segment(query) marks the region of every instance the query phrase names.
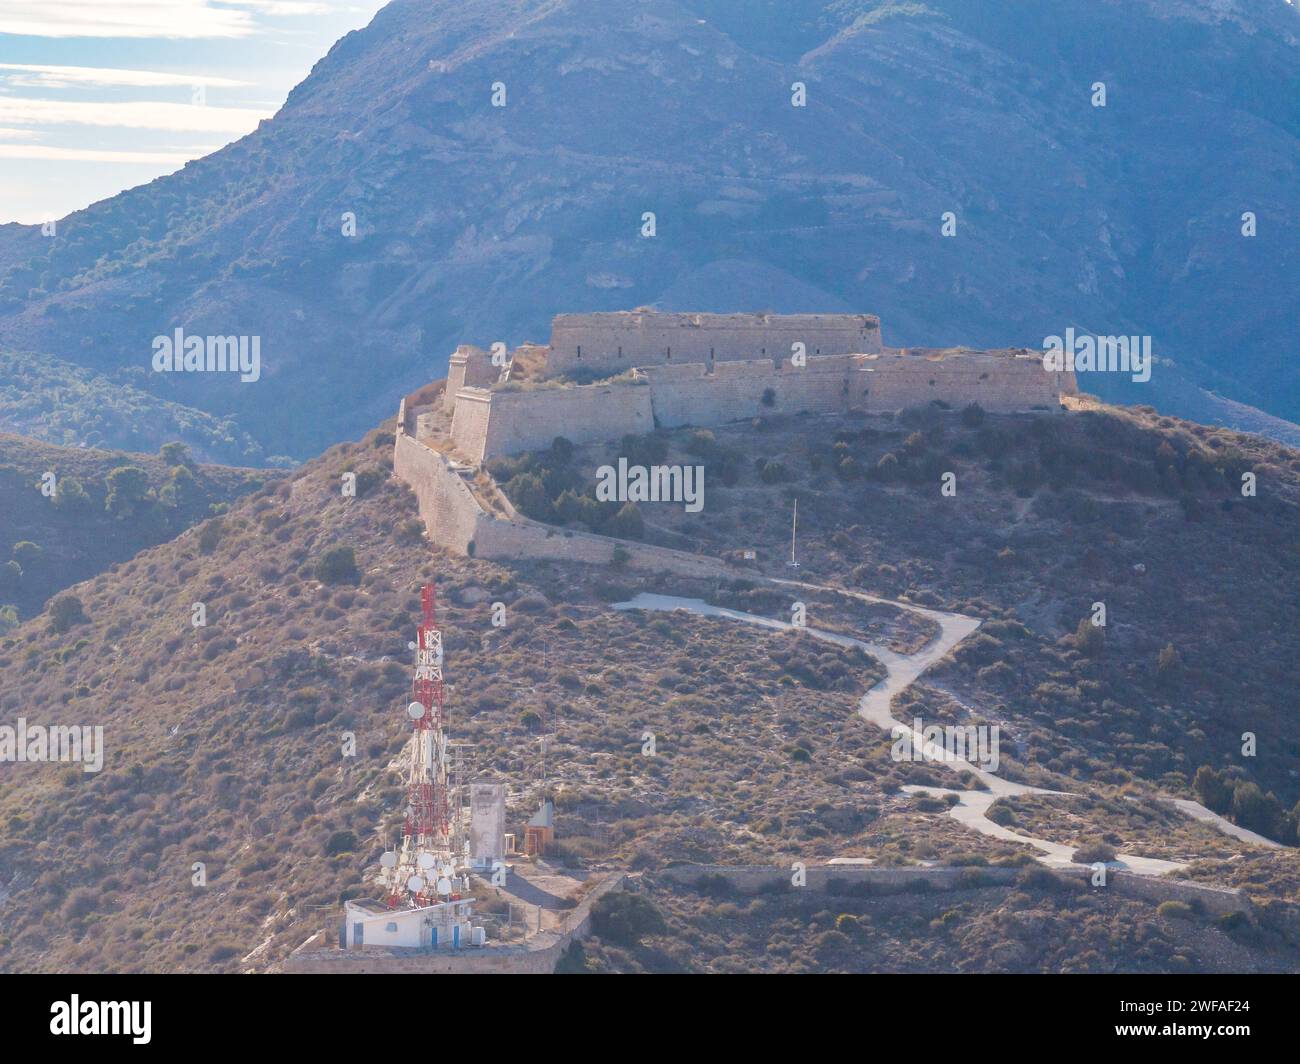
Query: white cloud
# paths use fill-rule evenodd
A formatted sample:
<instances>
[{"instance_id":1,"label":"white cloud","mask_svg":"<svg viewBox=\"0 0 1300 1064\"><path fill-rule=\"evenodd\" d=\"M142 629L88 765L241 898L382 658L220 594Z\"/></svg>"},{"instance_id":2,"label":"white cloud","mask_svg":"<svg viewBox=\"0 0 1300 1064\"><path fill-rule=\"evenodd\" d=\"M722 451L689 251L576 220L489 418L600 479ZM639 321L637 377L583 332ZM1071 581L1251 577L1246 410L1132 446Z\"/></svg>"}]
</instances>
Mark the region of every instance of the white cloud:
<instances>
[{"instance_id":1,"label":"white cloud","mask_svg":"<svg viewBox=\"0 0 1300 1064\"><path fill-rule=\"evenodd\" d=\"M102 150L96 149L66 148L35 144L12 144L0 143L0 158L15 159L34 159L64 161L81 161L107 163L155 164L172 164L181 165L199 156L183 152Z\"/></svg>"},{"instance_id":2,"label":"white cloud","mask_svg":"<svg viewBox=\"0 0 1300 1064\"><path fill-rule=\"evenodd\" d=\"M315 2L308 0L230 0L231 5L255 10L273 16L281 16L288 17L314 15L327 13L334 9L330 4Z\"/></svg>"},{"instance_id":3,"label":"white cloud","mask_svg":"<svg viewBox=\"0 0 1300 1064\"><path fill-rule=\"evenodd\" d=\"M153 38L190 39L247 37L255 31L255 23L249 12L235 8L213 6L212 0L0 0L0 33L44 37Z\"/></svg>"},{"instance_id":4,"label":"white cloud","mask_svg":"<svg viewBox=\"0 0 1300 1064\"><path fill-rule=\"evenodd\" d=\"M22 126L75 125L191 132L243 134L252 131L260 120L271 117L271 111L158 102L95 102L42 100L0 95L0 123Z\"/></svg>"},{"instance_id":5,"label":"white cloud","mask_svg":"<svg viewBox=\"0 0 1300 1064\"><path fill-rule=\"evenodd\" d=\"M241 87L252 83L232 79L208 76L125 69L28 64L0 63L0 76L11 86L50 88L91 85L98 86L150 87L203 85L214 87ZM11 75L7 71L18 72Z\"/></svg>"}]
</instances>

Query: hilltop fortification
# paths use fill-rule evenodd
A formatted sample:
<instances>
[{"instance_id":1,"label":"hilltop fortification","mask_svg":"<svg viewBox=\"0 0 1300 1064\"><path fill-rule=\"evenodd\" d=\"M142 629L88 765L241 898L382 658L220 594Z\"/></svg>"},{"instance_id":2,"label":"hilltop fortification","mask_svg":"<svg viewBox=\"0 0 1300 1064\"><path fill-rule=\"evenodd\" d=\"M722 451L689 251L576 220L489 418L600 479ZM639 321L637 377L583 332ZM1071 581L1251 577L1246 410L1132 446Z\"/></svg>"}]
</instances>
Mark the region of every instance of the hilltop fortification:
<instances>
[{"instance_id":1,"label":"hilltop fortification","mask_svg":"<svg viewBox=\"0 0 1300 1064\"><path fill-rule=\"evenodd\" d=\"M1074 374L1045 371L1040 353L1019 350L889 349L882 345L879 319L873 315L671 314L639 311L556 316L549 345L525 344L510 353L461 344L451 358L442 409L451 416L450 439L459 455L475 465L496 456L546 447L560 434L579 444L681 425L707 426L769 414L885 413L934 402L954 407L977 403L990 412L1060 411L1060 395L1075 392Z\"/></svg>"},{"instance_id":2,"label":"hilltop fortification","mask_svg":"<svg viewBox=\"0 0 1300 1064\"><path fill-rule=\"evenodd\" d=\"M547 370L553 375L574 371L620 373L632 367L693 363L709 366L718 363L769 358L775 361L792 356L795 345L802 345L806 354L813 357L881 351L880 322L874 315L842 314L807 314L781 315L762 313L715 314L709 313L659 313L647 310L623 312L557 315L553 320L551 339L547 351Z\"/></svg>"}]
</instances>

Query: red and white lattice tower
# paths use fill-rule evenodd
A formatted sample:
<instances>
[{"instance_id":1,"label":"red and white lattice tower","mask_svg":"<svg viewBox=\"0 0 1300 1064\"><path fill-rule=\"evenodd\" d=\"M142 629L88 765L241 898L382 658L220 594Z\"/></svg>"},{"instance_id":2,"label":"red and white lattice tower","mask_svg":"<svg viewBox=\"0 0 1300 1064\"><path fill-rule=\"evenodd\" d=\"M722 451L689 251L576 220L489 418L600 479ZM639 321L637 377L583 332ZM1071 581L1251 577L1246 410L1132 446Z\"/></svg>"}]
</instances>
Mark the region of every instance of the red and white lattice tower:
<instances>
[{"instance_id":1,"label":"red and white lattice tower","mask_svg":"<svg viewBox=\"0 0 1300 1064\"><path fill-rule=\"evenodd\" d=\"M454 881L456 860L453 852L451 796L449 790L448 744L445 729L442 634L436 624L436 598L433 584L422 586L422 622L418 628L411 702L407 711L413 726L409 749L408 803L400 851L387 875L389 907L422 906L460 897L449 888Z\"/></svg>"}]
</instances>

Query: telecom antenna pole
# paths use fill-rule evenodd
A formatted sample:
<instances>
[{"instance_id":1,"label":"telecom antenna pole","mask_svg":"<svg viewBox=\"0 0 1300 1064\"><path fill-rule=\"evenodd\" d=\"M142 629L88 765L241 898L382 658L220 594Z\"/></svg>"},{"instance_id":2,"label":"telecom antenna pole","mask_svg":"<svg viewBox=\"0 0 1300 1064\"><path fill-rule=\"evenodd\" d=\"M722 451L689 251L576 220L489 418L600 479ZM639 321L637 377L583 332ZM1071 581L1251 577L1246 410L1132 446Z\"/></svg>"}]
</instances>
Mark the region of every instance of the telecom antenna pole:
<instances>
[{"instance_id":1,"label":"telecom antenna pole","mask_svg":"<svg viewBox=\"0 0 1300 1064\"><path fill-rule=\"evenodd\" d=\"M437 888L445 870L453 867L448 745L445 730L442 633L437 626L435 588L431 583L421 588L422 622L419 627L411 701L407 711L413 727L410 743L411 762L407 790L408 802L400 852L390 884L389 908L397 908L408 902L418 907L441 901Z\"/></svg>"},{"instance_id":2,"label":"telecom antenna pole","mask_svg":"<svg viewBox=\"0 0 1300 1064\"><path fill-rule=\"evenodd\" d=\"M798 506L797 497L794 501L794 506L792 519L791 552L789 567L798 568L800 563L796 559L797 510Z\"/></svg>"}]
</instances>

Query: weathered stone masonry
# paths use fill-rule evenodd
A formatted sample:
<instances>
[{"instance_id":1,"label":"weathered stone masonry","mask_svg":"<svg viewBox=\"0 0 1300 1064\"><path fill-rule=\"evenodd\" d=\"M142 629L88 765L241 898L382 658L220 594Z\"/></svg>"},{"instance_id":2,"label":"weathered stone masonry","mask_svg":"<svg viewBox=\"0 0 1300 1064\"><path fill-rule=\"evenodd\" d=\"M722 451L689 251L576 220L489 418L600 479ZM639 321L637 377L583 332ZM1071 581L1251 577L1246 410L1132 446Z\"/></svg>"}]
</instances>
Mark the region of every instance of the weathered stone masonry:
<instances>
[{"instance_id":1,"label":"weathered stone masonry","mask_svg":"<svg viewBox=\"0 0 1300 1064\"><path fill-rule=\"evenodd\" d=\"M559 315L554 319L546 366L552 375L582 369L617 373L632 367L688 363L711 363L762 359L789 359L793 344L802 343L809 357L881 351L880 320L872 315L842 314L763 314L659 313L651 311Z\"/></svg>"}]
</instances>

